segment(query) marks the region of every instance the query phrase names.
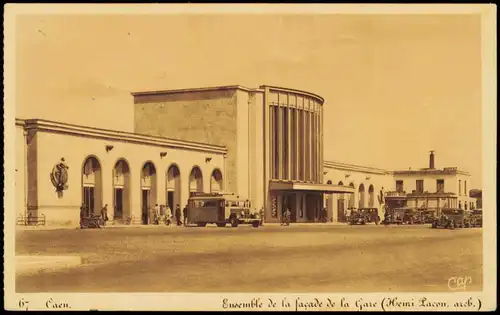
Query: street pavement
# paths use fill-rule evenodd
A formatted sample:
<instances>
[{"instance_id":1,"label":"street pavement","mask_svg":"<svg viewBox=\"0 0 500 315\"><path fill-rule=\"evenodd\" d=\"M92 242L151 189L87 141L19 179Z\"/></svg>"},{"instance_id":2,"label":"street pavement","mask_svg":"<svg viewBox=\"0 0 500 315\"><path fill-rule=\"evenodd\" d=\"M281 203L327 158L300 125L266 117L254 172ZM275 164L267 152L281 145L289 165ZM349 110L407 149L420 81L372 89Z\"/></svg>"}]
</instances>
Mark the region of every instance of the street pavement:
<instances>
[{"instance_id":1,"label":"street pavement","mask_svg":"<svg viewBox=\"0 0 500 315\"><path fill-rule=\"evenodd\" d=\"M79 267L58 271L16 276L16 291L20 293L40 292L301 292L446 292L450 290L449 279L453 277L470 277L471 281L465 291L478 291L482 289L482 229L437 230L426 226L378 226L300 225L285 227L269 225L258 228L246 226L219 228L210 225L204 228L164 227L147 228L139 227L94 229L28 230L16 231L16 255L81 255L83 264Z\"/></svg>"}]
</instances>

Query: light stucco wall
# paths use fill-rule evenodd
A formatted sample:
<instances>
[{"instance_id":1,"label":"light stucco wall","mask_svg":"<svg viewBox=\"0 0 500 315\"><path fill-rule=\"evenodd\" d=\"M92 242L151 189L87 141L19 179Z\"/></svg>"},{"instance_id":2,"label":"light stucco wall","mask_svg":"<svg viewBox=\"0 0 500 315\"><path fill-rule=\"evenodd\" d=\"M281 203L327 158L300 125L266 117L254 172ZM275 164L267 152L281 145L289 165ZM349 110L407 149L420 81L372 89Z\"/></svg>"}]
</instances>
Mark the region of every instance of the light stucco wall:
<instances>
[{"instance_id":1,"label":"light stucco wall","mask_svg":"<svg viewBox=\"0 0 500 315\"><path fill-rule=\"evenodd\" d=\"M187 202L189 191L189 174L194 166L199 166L203 176L203 188L205 192L210 192L210 175L215 168L219 168L225 177L224 159L222 154L211 153L162 147L153 145L128 143L116 140L107 140L39 131L35 134L37 139L36 172L37 181L36 186L36 203L39 214L45 214L48 225L55 224L78 225L79 219L79 208L82 202L82 168L87 157L93 155L99 160L102 173L102 204L108 204L108 214L112 220L113 204L113 169L117 161L122 158L128 162L130 170L130 196L131 214L137 218L141 218L141 170L146 161L151 161L156 169L157 200L151 203L166 204L166 191L167 169L174 163L179 167L181 179L181 209ZM49 177L54 165L58 163L63 156L69 168L68 190L64 191L62 199L58 197ZM104 149L106 145L114 145L113 149L108 152ZM160 158L160 152L167 152L166 157ZM209 162L204 161L208 155L213 159Z\"/></svg>"},{"instance_id":2,"label":"light stucco wall","mask_svg":"<svg viewBox=\"0 0 500 315\"><path fill-rule=\"evenodd\" d=\"M348 186L352 183L354 186L355 191L354 196L354 207L359 208L360 195L359 188L362 183L365 189L364 207L369 207L369 186L373 184L374 192L373 200L374 202L373 206L379 209L379 216L383 218L383 211L379 202L378 196L382 187L384 191L389 191L394 189L393 178L391 174L378 174L370 172L358 171L354 168L350 170L342 169L337 169L333 167L324 167L323 183L328 184L330 180L332 185L339 185L340 181L344 186ZM329 213L329 217L336 221L339 219L338 206L338 200L342 198L344 199L345 207L349 207L349 199L352 194L338 194L325 194L325 205ZM350 176L346 178L346 173Z\"/></svg>"},{"instance_id":3,"label":"light stucco wall","mask_svg":"<svg viewBox=\"0 0 500 315\"><path fill-rule=\"evenodd\" d=\"M416 190L416 180L424 180L424 192L435 193L437 190L437 179L444 179L444 192L449 193L453 193L458 196L457 203L461 201L461 204L467 203L469 209L470 203L473 199L469 197L469 191L472 187L471 176L460 174L406 174L395 174L393 179L394 183L394 187L397 180L403 180L403 190L410 194L414 190ZM467 183L467 192L464 192L465 185L464 187L465 180ZM459 180L461 180L461 192L459 192Z\"/></svg>"},{"instance_id":4,"label":"light stucco wall","mask_svg":"<svg viewBox=\"0 0 500 315\"><path fill-rule=\"evenodd\" d=\"M136 133L216 145L225 146L228 150L225 175L227 174L225 191L239 193L237 176L238 164L238 152L240 148L237 143L238 135L237 123L246 116L237 118L238 110L249 105L242 103L237 100L236 88L232 90L217 90L155 95L135 96L134 114L135 128ZM238 128L246 128L242 126ZM242 193L246 190L242 189Z\"/></svg>"},{"instance_id":5,"label":"light stucco wall","mask_svg":"<svg viewBox=\"0 0 500 315\"><path fill-rule=\"evenodd\" d=\"M16 173L15 180L16 194L15 205L16 217L23 216L27 215L26 202L25 198L27 193L26 188L26 177L27 173L26 170L27 164L26 153L26 142L24 134L24 128L21 126L16 126L16 166Z\"/></svg>"},{"instance_id":6,"label":"light stucco wall","mask_svg":"<svg viewBox=\"0 0 500 315\"><path fill-rule=\"evenodd\" d=\"M264 184L264 139L263 92L250 92L242 90L236 91L237 107L237 138L236 165L237 173L235 176L237 180L237 194L243 199L248 199L252 201L252 207L258 210L264 205L264 197L262 188Z\"/></svg>"},{"instance_id":7,"label":"light stucco wall","mask_svg":"<svg viewBox=\"0 0 500 315\"><path fill-rule=\"evenodd\" d=\"M265 161L264 154L264 147L266 143L264 135L265 134L264 121L264 93L262 92L254 92L249 94L249 137L250 141L249 146L248 172L249 180L249 195L256 210L260 210L265 204L265 199L264 190L266 178L264 165Z\"/></svg>"}]
</instances>

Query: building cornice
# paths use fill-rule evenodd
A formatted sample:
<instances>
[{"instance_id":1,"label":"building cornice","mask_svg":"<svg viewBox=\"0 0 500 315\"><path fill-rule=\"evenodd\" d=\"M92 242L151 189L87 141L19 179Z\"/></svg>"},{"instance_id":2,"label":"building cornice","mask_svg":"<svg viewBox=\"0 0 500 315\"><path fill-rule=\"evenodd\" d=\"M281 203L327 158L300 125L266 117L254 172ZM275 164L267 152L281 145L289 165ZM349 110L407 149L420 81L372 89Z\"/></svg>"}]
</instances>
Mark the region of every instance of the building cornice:
<instances>
[{"instance_id":1,"label":"building cornice","mask_svg":"<svg viewBox=\"0 0 500 315\"><path fill-rule=\"evenodd\" d=\"M383 169L376 168L370 167L351 164L342 163L333 161L324 161L323 166L325 168L342 170L349 171L357 172L374 174L383 175L391 175L392 173L393 172Z\"/></svg>"},{"instance_id":2,"label":"building cornice","mask_svg":"<svg viewBox=\"0 0 500 315\"><path fill-rule=\"evenodd\" d=\"M394 171L393 174L396 175L447 175L456 175L458 174L463 175L470 176L470 173L460 170L444 170L434 169L431 169L427 170L414 170Z\"/></svg>"},{"instance_id":3,"label":"building cornice","mask_svg":"<svg viewBox=\"0 0 500 315\"><path fill-rule=\"evenodd\" d=\"M202 92L214 91L237 90L241 90L249 92L264 92L260 89L253 89L249 88L239 85L229 85L227 86L208 87L196 88L179 89L165 90L143 91L139 92L132 92L131 95L135 97L136 96L162 95L175 94L185 93Z\"/></svg>"},{"instance_id":4,"label":"building cornice","mask_svg":"<svg viewBox=\"0 0 500 315\"><path fill-rule=\"evenodd\" d=\"M213 145L189 141L180 140L147 135L111 130L77 125L40 119L16 119L16 125L20 125L24 123L24 127L27 131L32 130L53 133L59 133L85 137L101 139L131 143L149 145L167 148L182 149L186 150L199 151L216 154L227 154L227 148L222 146Z\"/></svg>"},{"instance_id":5,"label":"building cornice","mask_svg":"<svg viewBox=\"0 0 500 315\"><path fill-rule=\"evenodd\" d=\"M343 163L332 161L324 161L323 165L325 169L326 168L357 172L376 174L383 175L458 175L456 174L470 176L472 175L470 173L462 170L454 169L449 170L445 169L440 170L436 169L412 170L394 171L371 167L351 164Z\"/></svg>"},{"instance_id":6,"label":"building cornice","mask_svg":"<svg viewBox=\"0 0 500 315\"><path fill-rule=\"evenodd\" d=\"M291 93L302 94L310 97L315 98L321 102L321 105L323 105L325 100L324 99L324 98L314 93L309 92L301 90L288 88L273 86L267 85L263 85L258 88L263 89L267 88L271 91L278 91Z\"/></svg>"},{"instance_id":7,"label":"building cornice","mask_svg":"<svg viewBox=\"0 0 500 315\"><path fill-rule=\"evenodd\" d=\"M15 118L15 125L17 126L24 127L25 125L25 120L23 119Z\"/></svg>"}]
</instances>

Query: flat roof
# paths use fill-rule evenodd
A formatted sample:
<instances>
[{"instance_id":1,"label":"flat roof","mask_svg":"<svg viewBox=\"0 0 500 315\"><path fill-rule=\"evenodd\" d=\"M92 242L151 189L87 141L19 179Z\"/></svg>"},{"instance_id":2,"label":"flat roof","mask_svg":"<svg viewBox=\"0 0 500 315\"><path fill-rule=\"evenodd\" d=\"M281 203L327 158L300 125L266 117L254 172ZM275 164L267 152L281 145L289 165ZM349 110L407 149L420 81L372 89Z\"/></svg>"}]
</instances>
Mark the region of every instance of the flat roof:
<instances>
[{"instance_id":1,"label":"flat roof","mask_svg":"<svg viewBox=\"0 0 500 315\"><path fill-rule=\"evenodd\" d=\"M25 130L33 130L47 132L67 134L93 138L102 139L148 145L152 145L162 147L199 151L218 154L227 154L227 148L223 146L209 144L198 142L181 140L156 136L147 135L107 129L98 128L59 122L42 119L16 119L16 125L23 126Z\"/></svg>"},{"instance_id":2,"label":"flat roof","mask_svg":"<svg viewBox=\"0 0 500 315\"><path fill-rule=\"evenodd\" d=\"M183 93L198 92L213 91L234 90L238 90L236 89L247 91L258 91L263 92L262 90L249 88L239 85L227 85L225 86L206 87L194 88L175 89L157 90L147 91L131 92L131 95L136 96L150 95L169 94Z\"/></svg>"},{"instance_id":3,"label":"flat roof","mask_svg":"<svg viewBox=\"0 0 500 315\"><path fill-rule=\"evenodd\" d=\"M145 91L131 92L131 95L136 96L158 95L167 94L189 93L204 92L213 91L236 90L241 90L249 92L263 92L266 88L273 91L277 91L302 94L319 99L323 105L324 101L324 98L314 93L302 90L291 88L281 87L270 85L262 85L257 88L250 88L240 85L226 85L224 86L205 87L193 88L173 89L159 90Z\"/></svg>"},{"instance_id":4,"label":"flat roof","mask_svg":"<svg viewBox=\"0 0 500 315\"><path fill-rule=\"evenodd\" d=\"M409 170L393 171L394 176L395 175L431 175L429 174L436 175L456 175L454 174L469 175L470 177L470 173L466 172L467 171L460 170L457 168L445 168L443 169L427 169Z\"/></svg>"},{"instance_id":5,"label":"flat roof","mask_svg":"<svg viewBox=\"0 0 500 315\"><path fill-rule=\"evenodd\" d=\"M271 180L269 186L270 190L293 191L310 191L317 192L340 193L354 193L355 191L353 187L347 186L333 185L312 183L291 181L279 181Z\"/></svg>"}]
</instances>

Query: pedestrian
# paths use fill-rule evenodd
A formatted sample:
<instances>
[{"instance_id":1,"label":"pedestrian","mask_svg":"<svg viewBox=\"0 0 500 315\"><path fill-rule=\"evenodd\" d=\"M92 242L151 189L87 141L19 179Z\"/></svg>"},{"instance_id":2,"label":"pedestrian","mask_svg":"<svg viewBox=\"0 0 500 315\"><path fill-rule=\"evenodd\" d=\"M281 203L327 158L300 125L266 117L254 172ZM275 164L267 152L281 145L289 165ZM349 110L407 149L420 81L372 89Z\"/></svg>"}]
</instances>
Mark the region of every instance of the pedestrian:
<instances>
[{"instance_id":1,"label":"pedestrian","mask_svg":"<svg viewBox=\"0 0 500 315\"><path fill-rule=\"evenodd\" d=\"M168 227L172 222L171 223L172 216L172 212L170 206L167 206L165 212L165 223Z\"/></svg>"},{"instance_id":2,"label":"pedestrian","mask_svg":"<svg viewBox=\"0 0 500 315\"><path fill-rule=\"evenodd\" d=\"M260 212L259 210L260 220L260 224L262 227L264 220L264 207L261 207Z\"/></svg>"},{"instance_id":3,"label":"pedestrian","mask_svg":"<svg viewBox=\"0 0 500 315\"><path fill-rule=\"evenodd\" d=\"M182 225L181 216L181 210L179 205L178 204L176 205L175 214L177 223L177 227L178 226Z\"/></svg>"},{"instance_id":4,"label":"pedestrian","mask_svg":"<svg viewBox=\"0 0 500 315\"><path fill-rule=\"evenodd\" d=\"M285 224L288 226L290 224L291 218L291 212L289 208L287 206L285 213Z\"/></svg>"},{"instance_id":5,"label":"pedestrian","mask_svg":"<svg viewBox=\"0 0 500 315\"><path fill-rule=\"evenodd\" d=\"M325 206L322 211L322 218L324 223L328 222L328 216L327 209Z\"/></svg>"},{"instance_id":6,"label":"pedestrian","mask_svg":"<svg viewBox=\"0 0 500 315\"><path fill-rule=\"evenodd\" d=\"M157 204L155 204L155 207L153 209L153 223L157 225L158 223L159 225L159 210L160 212L159 205Z\"/></svg>"},{"instance_id":7,"label":"pedestrian","mask_svg":"<svg viewBox=\"0 0 500 315\"><path fill-rule=\"evenodd\" d=\"M186 226L188 221L188 211L187 204L183 209L183 220L184 226Z\"/></svg>"},{"instance_id":8,"label":"pedestrian","mask_svg":"<svg viewBox=\"0 0 500 315\"><path fill-rule=\"evenodd\" d=\"M80 209L80 227L83 228L84 226L84 219L86 215L86 207L84 203L82 203Z\"/></svg>"},{"instance_id":9,"label":"pedestrian","mask_svg":"<svg viewBox=\"0 0 500 315\"><path fill-rule=\"evenodd\" d=\"M103 226L106 226L106 221L108 221L107 206L108 206L106 203L105 205L102 209L101 212L101 216L103 224Z\"/></svg>"}]
</instances>

